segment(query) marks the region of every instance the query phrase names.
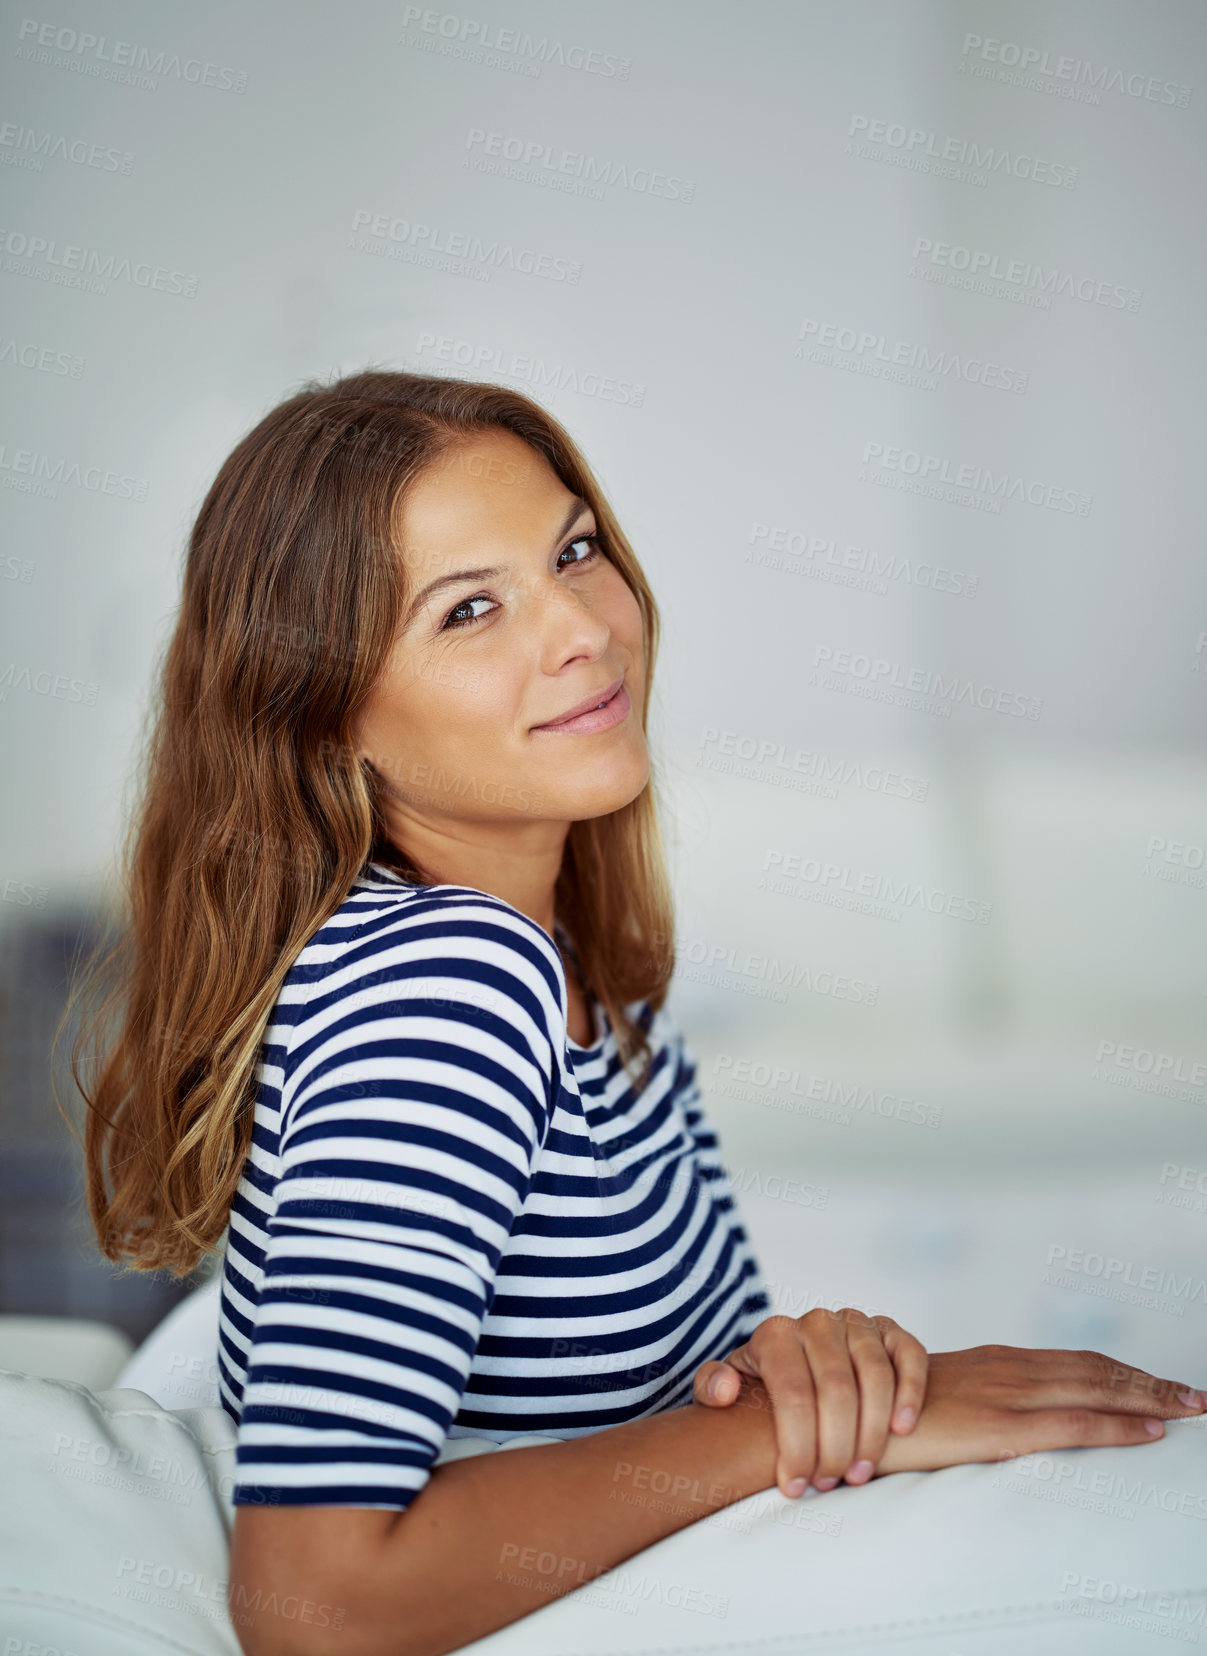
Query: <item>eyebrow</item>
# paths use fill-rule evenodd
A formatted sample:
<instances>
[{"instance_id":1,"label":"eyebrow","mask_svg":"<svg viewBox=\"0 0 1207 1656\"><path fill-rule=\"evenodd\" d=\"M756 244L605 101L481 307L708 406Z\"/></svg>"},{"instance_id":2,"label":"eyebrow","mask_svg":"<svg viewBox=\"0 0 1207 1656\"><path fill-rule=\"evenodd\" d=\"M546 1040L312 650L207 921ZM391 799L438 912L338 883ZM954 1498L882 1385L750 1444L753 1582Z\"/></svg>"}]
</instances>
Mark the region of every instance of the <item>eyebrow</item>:
<instances>
[{"instance_id":1,"label":"eyebrow","mask_svg":"<svg viewBox=\"0 0 1207 1656\"><path fill-rule=\"evenodd\" d=\"M414 599L407 613L406 625L410 624L428 599L442 589L462 582L482 580L496 576L503 572L501 566L482 566L446 574L429 583ZM575 496L566 516L553 541L554 547L586 509L591 510L589 502Z\"/></svg>"}]
</instances>

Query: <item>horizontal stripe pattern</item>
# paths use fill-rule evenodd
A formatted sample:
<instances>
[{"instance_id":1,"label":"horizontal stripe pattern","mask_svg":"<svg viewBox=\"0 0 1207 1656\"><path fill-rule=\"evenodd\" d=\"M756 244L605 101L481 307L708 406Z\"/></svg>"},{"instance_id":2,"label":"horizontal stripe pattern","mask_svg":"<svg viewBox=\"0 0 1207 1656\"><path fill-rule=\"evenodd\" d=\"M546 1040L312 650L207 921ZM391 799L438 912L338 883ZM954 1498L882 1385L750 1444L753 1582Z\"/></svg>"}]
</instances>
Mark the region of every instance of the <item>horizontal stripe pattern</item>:
<instances>
[{"instance_id":1,"label":"horizontal stripe pattern","mask_svg":"<svg viewBox=\"0 0 1207 1656\"><path fill-rule=\"evenodd\" d=\"M282 987L260 1051L252 1144L232 1207L221 1271L218 1362L220 1402L237 1424L235 1504L315 1504L404 1509L422 1488L447 1437L482 1436L501 1443L519 1434L581 1435L688 1403L697 1366L747 1338L771 1307L698 1090L695 1061L667 1012L640 1000L626 1009L648 1033L654 1062L644 1092L634 1093L601 1007L590 1048L568 1039L565 976L557 947L542 927L497 897L460 885L414 886L370 861L339 908L304 947Z\"/></svg>"}]
</instances>

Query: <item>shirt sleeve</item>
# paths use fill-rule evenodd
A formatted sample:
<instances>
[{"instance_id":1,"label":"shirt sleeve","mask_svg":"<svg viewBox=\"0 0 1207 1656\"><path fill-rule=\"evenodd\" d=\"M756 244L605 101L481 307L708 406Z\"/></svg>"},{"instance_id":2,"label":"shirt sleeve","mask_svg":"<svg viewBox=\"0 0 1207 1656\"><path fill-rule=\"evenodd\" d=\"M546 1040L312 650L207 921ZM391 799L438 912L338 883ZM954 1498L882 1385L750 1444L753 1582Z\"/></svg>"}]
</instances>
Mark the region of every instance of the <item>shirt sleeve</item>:
<instances>
[{"instance_id":1,"label":"shirt sleeve","mask_svg":"<svg viewBox=\"0 0 1207 1656\"><path fill-rule=\"evenodd\" d=\"M364 923L311 992L285 1061L275 1210L267 1228L262 1286L254 1317L236 1446L235 1504L321 1504L404 1510L425 1485L459 1406L494 1289L499 1257L529 1191L556 1097L557 1053L564 1017L556 948L541 927L516 911L466 888L455 899L414 897Z\"/></svg>"}]
</instances>

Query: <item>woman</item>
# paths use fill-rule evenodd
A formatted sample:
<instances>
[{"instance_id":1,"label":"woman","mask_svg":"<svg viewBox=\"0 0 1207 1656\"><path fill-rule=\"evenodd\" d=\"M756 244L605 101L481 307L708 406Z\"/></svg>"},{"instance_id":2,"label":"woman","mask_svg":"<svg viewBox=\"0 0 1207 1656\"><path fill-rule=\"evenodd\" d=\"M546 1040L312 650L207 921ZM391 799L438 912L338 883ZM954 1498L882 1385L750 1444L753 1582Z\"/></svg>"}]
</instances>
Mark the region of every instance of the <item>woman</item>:
<instances>
[{"instance_id":1,"label":"woman","mask_svg":"<svg viewBox=\"0 0 1207 1656\"><path fill-rule=\"evenodd\" d=\"M87 1147L90 1211L107 1256L183 1273L222 1247L221 1401L240 1426L231 1583L234 1607L300 1591L343 1608L340 1650L441 1653L539 1609L549 1595L499 1565L517 1545L571 1560L553 1590L567 1591L708 1513L777 1482L782 1493L1067 1445L1144 1443L1163 1420L1200 1412L1198 1395L1097 1354L984 1348L932 1356L890 1319L846 1310L773 1318L695 1086L695 1065L663 1006L673 966L671 901L660 850L645 729L658 627L651 590L586 464L558 422L523 396L491 385L374 371L291 396L245 437L222 467L197 517L126 874L131 922L116 966L124 1021L89 1100ZM324 1635L261 1613L235 1614L248 1653L324 1649ZM620 1466L655 1466L691 1494L678 1503L613 1499ZM505 1443L530 1434L563 1440L434 1465L445 1439L473 1434Z\"/></svg>"}]
</instances>

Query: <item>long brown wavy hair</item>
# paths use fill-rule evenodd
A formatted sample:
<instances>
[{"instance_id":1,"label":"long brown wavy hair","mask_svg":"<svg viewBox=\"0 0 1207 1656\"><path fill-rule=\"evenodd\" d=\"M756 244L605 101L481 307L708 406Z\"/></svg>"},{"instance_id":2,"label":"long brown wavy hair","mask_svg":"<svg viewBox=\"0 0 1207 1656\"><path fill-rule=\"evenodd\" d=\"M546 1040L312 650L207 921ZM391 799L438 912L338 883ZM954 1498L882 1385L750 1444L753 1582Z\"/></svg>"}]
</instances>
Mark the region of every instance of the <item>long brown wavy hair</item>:
<instances>
[{"instance_id":1,"label":"long brown wavy hair","mask_svg":"<svg viewBox=\"0 0 1207 1656\"><path fill-rule=\"evenodd\" d=\"M245 435L217 472L188 539L180 610L162 658L127 834L116 859L120 901L83 970L77 969L55 1041L79 1008L70 1068L87 1106L83 1144L88 1208L102 1254L130 1269L186 1276L219 1247L251 1142L260 1047L284 979L303 946L344 901L367 859L382 862L417 884L433 883L383 831L384 777L353 745L352 724L383 670L410 596L396 534L399 506L419 475L477 430L503 426L529 444L594 512L604 549L641 605L647 668L642 720L647 720L659 626L653 592L585 460L561 424L529 397L489 383L370 370L324 384L311 379ZM555 891L555 911L570 933L587 987L607 1010L626 1069L641 1059L640 1089L649 1077L650 1043L625 1006L641 999L661 1008L673 970L673 905L659 828L655 763L637 798L607 815L571 823Z\"/></svg>"}]
</instances>

